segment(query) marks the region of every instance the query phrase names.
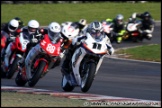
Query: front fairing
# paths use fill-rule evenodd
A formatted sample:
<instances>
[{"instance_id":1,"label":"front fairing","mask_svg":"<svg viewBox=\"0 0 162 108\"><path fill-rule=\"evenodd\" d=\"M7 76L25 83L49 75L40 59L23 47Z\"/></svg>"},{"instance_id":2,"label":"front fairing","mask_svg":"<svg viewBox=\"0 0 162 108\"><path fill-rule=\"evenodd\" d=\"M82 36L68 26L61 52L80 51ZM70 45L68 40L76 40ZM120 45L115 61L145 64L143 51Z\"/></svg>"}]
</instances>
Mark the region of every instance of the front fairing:
<instances>
[{"instance_id":1,"label":"front fairing","mask_svg":"<svg viewBox=\"0 0 162 108\"><path fill-rule=\"evenodd\" d=\"M16 48L20 51L25 52L27 48L27 43L28 45L29 41L26 37L25 34L21 33L20 32L20 36L17 36L15 39L15 40L14 44Z\"/></svg>"},{"instance_id":2,"label":"front fairing","mask_svg":"<svg viewBox=\"0 0 162 108\"><path fill-rule=\"evenodd\" d=\"M107 54L107 47L105 43L107 41L105 39L101 39L103 40L96 42L98 41L94 40L95 39L91 37L89 33L87 33L87 39L83 42L82 43L82 47L86 49L86 50L95 54L96 55L102 55Z\"/></svg>"},{"instance_id":3,"label":"front fairing","mask_svg":"<svg viewBox=\"0 0 162 108\"><path fill-rule=\"evenodd\" d=\"M61 45L62 41L60 39L60 41L56 43L51 43L53 42L49 39L48 35L45 35L44 39L43 40L42 39L40 43L41 49L45 52L47 52L45 53L51 56L59 56L59 55L61 52Z\"/></svg>"}]
</instances>

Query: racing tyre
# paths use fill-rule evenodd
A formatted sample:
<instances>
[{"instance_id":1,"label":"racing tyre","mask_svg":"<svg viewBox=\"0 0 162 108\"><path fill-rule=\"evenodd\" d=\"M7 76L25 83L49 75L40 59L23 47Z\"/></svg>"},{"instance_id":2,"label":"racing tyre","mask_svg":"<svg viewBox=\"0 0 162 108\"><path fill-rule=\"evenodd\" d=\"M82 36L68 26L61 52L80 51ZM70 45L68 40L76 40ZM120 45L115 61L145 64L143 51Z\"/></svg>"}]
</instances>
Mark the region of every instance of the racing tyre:
<instances>
[{"instance_id":1,"label":"racing tyre","mask_svg":"<svg viewBox=\"0 0 162 108\"><path fill-rule=\"evenodd\" d=\"M46 66L46 62L42 61L41 60L36 70L33 74L32 78L28 81L28 85L31 87L35 86L37 82L38 82L41 77L41 75L43 71L45 66Z\"/></svg>"},{"instance_id":2,"label":"racing tyre","mask_svg":"<svg viewBox=\"0 0 162 108\"><path fill-rule=\"evenodd\" d=\"M87 64L87 68L85 69L87 69L83 77L82 76L81 88L82 93L83 92L87 92L91 86L95 76L96 66L97 65L93 62L89 62L91 63Z\"/></svg>"},{"instance_id":3,"label":"racing tyre","mask_svg":"<svg viewBox=\"0 0 162 108\"><path fill-rule=\"evenodd\" d=\"M9 79L11 79L13 76L15 72L18 68L17 62L18 64L18 62L21 58L17 56L16 57L13 62L9 67L9 69L6 74L6 77Z\"/></svg>"}]
</instances>

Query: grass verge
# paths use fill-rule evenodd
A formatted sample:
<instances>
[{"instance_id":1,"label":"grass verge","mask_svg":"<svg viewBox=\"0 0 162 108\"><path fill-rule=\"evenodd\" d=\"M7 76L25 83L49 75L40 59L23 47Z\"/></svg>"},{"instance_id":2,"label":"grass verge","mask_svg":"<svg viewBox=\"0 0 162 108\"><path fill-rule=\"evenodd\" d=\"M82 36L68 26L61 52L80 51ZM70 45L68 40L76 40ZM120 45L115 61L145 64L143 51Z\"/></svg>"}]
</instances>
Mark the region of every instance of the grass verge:
<instances>
[{"instance_id":1,"label":"grass verge","mask_svg":"<svg viewBox=\"0 0 162 108\"><path fill-rule=\"evenodd\" d=\"M34 94L28 94L12 92L3 92L5 91L1 92L1 107L83 107L85 102L87 101L84 100L72 99L57 97L52 96L48 95L44 95L38 94L40 95Z\"/></svg>"},{"instance_id":2,"label":"grass verge","mask_svg":"<svg viewBox=\"0 0 162 108\"><path fill-rule=\"evenodd\" d=\"M125 49L121 49L115 52L115 54L118 54L120 58L121 57L122 57L130 59L135 59L149 61L161 62L161 45L157 44L153 44L155 45L145 45L132 48Z\"/></svg>"}]
</instances>

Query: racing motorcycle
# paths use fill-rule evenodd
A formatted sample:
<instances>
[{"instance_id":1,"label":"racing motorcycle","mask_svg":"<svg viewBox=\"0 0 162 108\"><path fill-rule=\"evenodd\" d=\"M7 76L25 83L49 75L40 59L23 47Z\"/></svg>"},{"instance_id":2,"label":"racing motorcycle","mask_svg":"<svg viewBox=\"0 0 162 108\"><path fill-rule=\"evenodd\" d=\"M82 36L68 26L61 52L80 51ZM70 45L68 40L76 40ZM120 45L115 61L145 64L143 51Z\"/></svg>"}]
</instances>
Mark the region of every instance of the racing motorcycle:
<instances>
[{"instance_id":1,"label":"racing motorcycle","mask_svg":"<svg viewBox=\"0 0 162 108\"><path fill-rule=\"evenodd\" d=\"M27 48L27 44L29 43L29 40L28 40L26 35L22 33L20 33L20 36L17 36L14 41L13 41L11 45L11 49L13 49L9 58L9 65L7 70L5 70L6 76L6 78L11 79L16 71L17 71L18 67L17 62L21 59ZM1 66L5 67L4 66L4 62L3 60L3 64Z\"/></svg>"},{"instance_id":2,"label":"racing motorcycle","mask_svg":"<svg viewBox=\"0 0 162 108\"><path fill-rule=\"evenodd\" d=\"M123 38L122 36L123 40L132 40L133 42L142 41L142 37L139 31L139 27L140 28L142 23L141 22L140 20L136 20L133 22L128 22L128 24L126 26L126 32L123 36Z\"/></svg>"},{"instance_id":3,"label":"racing motorcycle","mask_svg":"<svg viewBox=\"0 0 162 108\"><path fill-rule=\"evenodd\" d=\"M63 74L62 79L61 85L63 90L66 91L71 91L76 87L80 87L82 92L87 92L90 88L94 79L95 75L97 74L98 70L99 69L105 55L108 54L107 47L107 46L105 43L105 39L102 39L104 40L98 42L88 33L86 33L87 38L86 39L86 40L81 42L79 47L77 47L73 54L71 61L69 65L70 65L70 73L68 74Z\"/></svg>"},{"instance_id":4,"label":"racing motorcycle","mask_svg":"<svg viewBox=\"0 0 162 108\"><path fill-rule=\"evenodd\" d=\"M28 70L28 73L25 67L26 64L20 68L19 67L19 71L16 77L15 81L18 86L24 86L28 81L28 85L31 87L35 86L37 82L38 82L40 78L43 78L48 72L48 68L50 64L51 66L51 63L55 63L61 52L61 49L62 39L58 39L55 43L51 42L51 41L48 36L49 35L45 35L44 37L45 38L41 40L36 46L31 49L32 51L32 49L37 50L36 47L42 51L37 52L36 56L30 58L33 58L31 59L30 59L32 64L31 65L30 69L31 71ZM52 56L52 60L51 58Z\"/></svg>"},{"instance_id":5,"label":"racing motorcycle","mask_svg":"<svg viewBox=\"0 0 162 108\"><path fill-rule=\"evenodd\" d=\"M62 48L63 50L61 54L62 56L61 57L63 58L66 51L66 48L67 50L72 42L72 39L77 36L78 36L80 32L79 31L78 25L76 25L72 22L66 22L61 24L61 29L62 27L61 32L63 38L64 38L63 42L64 41L62 45Z\"/></svg>"}]
</instances>

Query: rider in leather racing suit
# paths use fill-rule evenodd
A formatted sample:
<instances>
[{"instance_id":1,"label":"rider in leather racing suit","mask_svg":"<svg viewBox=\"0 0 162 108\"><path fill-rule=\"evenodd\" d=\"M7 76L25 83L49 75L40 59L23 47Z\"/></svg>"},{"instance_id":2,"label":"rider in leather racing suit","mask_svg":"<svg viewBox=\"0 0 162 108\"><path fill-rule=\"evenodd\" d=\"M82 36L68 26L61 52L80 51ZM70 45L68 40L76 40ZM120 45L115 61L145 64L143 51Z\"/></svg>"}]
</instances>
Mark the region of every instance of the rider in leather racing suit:
<instances>
[{"instance_id":1,"label":"rider in leather racing suit","mask_svg":"<svg viewBox=\"0 0 162 108\"><path fill-rule=\"evenodd\" d=\"M18 23L22 20L18 20L17 18L15 19L10 20L10 22L3 24L2 28L1 29L1 36L6 36L6 41L4 42L5 44L5 46L1 53L1 57L4 58L5 52L6 49L10 42L13 42L16 37L20 32L21 27L22 29L21 23Z\"/></svg>"},{"instance_id":2,"label":"rider in leather racing suit","mask_svg":"<svg viewBox=\"0 0 162 108\"><path fill-rule=\"evenodd\" d=\"M121 43L122 41L122 37L126 31L125 29L125 25L124 20L123 22L124 16L122 14L118 14L114 19L109 19L111 18L106 19L107 22L109 22L113 23L114 27L113 25L113 35L117 43Z\"/></svg>"},{"instance_id":3,"label":"rider in leather racing suit","mask_svg":"<svg viewBox=\"0 0 162 108\"><path fill-rule=\"evenodd\" d=\"M105 34L103 30L102 24L100 23L101 22L95 21L93 22L88 26L86 30L88 34L89 33L97 40L95 41L99 41L104 38L107 38L107 44L108 52L111 56L114 52L114 48L113 48L109 39ZM66 57L64 61L63 62L62 66L61 67L61 72L64 74L66 74L70 72L69 69L70 66L67 64L69 64L73 54L77 46L79 46L80 42L86 39L87 38L86 35L80 35L82 36L78 36L73 39L72 43L69 48L67 52L65 57Z\"/></svg>"},{"instance_id":4,"label":"rider in leather racing suit","mask_svg":"<svg viewBox=\"0 0 162 108\"><path fill-rule=\"evenodd\" d=\"M25 60L25 69L27 73L27 79L30 79L31 66L32 62L37 55L41 52L42 52L41 48L39 44L38 44L30 50ZM61 35L61 25L60 27L59 23L55 22L53 22L49 24L48 29L48 33L46 34L45 32L44 36L47 35L45 36L49 36L49 37L52 42L52 43L56 43L58 40L62 38ZM49 64L48 69L54 68L56 65L55 63L58 63L56 62L55 61L55 56L53 60L53 57L51 57L51 61L53 61L55 62L50 62L49 60ZM59 60L58 61L59 63Z\"/></svg>"},{"instance_id":5,"label":"rider in leather racing suit","mask_svg":"<svg viewBox=\"0 0 162 108\"><path fill-rule=\"evenodd\" d=\"M27 45L27 50L24 54L22 59L18 62L18 65L22 65L22 64L24 61L24 59L26 56L31 47L32 46L36 44L40 40L42 35L40 34L38 28L39 28L39 24L38 21L34 20L30 20L28 23L28 25L29 26L25 27L22 28L20 34L21 32L26 35L23 36L27 36L25 38L29 40L29 43ZM14 49L13 50L12 45L15 45L13 44L14 42L15 41L11 42L7 47L6 50L5 59L4 57L5 67L7 69L9 65L8 61L9 63L9 58L11 54Z\"/></svg>"},{"instance_id":6,"label":"rider in leather racing suit","mask_svg":"<svg viewBox=\"0 0 162 108\"><path fill-rule=\"evenodd\" d=\"M137 13L133 13L131 17L130 16L129 21L135 21L137 17L138 18L143 19L141 20L142 22L142 26L140 28L140 30L139 30L142 35L142 37L147 39L150 40L152 39L152 34L154 30L154 26L155 24L154 20L149 12L145 11L147 12L141 13L143 14Z\"/></svg>"}]
</instances>

